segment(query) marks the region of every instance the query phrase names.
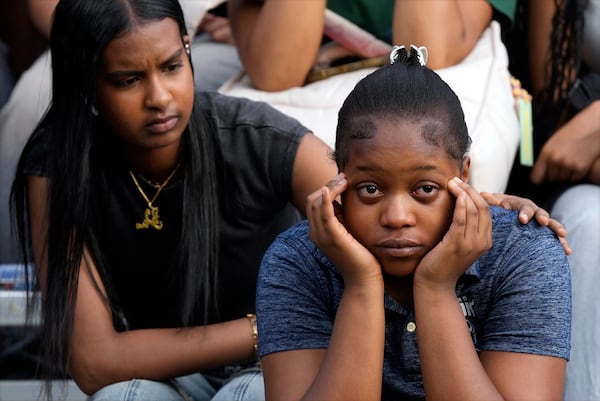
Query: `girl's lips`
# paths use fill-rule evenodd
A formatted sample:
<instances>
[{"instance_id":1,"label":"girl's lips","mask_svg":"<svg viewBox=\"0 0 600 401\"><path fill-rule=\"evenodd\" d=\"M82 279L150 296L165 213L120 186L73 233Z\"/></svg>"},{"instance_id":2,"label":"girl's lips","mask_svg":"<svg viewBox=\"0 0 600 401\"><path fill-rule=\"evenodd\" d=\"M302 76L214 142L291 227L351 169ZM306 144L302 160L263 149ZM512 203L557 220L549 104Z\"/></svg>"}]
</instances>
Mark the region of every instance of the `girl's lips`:
<instances>
[{"instance_id":1,"label":"girl's lips","mask_svg":"<svg viewBox=\"0 0 600 401\"><path fill-rule=\"evenodd\" d=\"M174 128L179 120L178 117L173 116L162 119L158 119L154 120L147 125L147 127L151 132L156 133L163 133L168 131Z\"/></svg>"},{"instance_id":2,"label":"girl's lips","mask_svg":"<svg viewBox=\"0 0 600 401\"><path fill-rule=\"evenodd\" d=\"M387 247L377 246L377 253L383 256L398 258L412 257L418 254L422 251L423 246L414 245L416 246L392 247Z\"/></svg>"},{"instance_id":3,"label":"girl's lips","mask_svg":"<svg viewBox=\"0 0 600 401\"><path fill-rule=\"evenodd\" d=\"M388 239L378 242L380 243L376 244L377 252L383 255L391 257L408 257L413 256L417 254L422 251L423 247L424 246L420 245L413 241L405 239Z\"/></svg>"}]
</instances>

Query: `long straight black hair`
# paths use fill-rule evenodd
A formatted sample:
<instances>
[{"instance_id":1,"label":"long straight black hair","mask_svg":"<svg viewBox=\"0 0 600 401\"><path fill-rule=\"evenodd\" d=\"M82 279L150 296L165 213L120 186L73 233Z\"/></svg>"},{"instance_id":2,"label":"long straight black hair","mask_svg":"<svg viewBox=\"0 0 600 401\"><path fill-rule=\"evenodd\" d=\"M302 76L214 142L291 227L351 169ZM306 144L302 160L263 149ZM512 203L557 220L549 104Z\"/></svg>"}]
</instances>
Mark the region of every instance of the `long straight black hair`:
<instances>
[{"instance_id":1,"label":"long straight black hair","mask_svg":"<svg viewBox=\"0 0 600 401\"><path fill-rule=\"evenodd\" d=\"M52 104L27 144L20 160L11 194L11 209L24 263L31 266L33 258L27 199L27 178L24 170L35 136L52 134L50 158L49 223L46 241L47 261L46 296L42 303L41 360L46 380L68 377L75 300L80 266L89 266L84 257L84 246L88 249L108 292L107 303L115 313L111 300L114 285L108 280L103 254L91 229L93 213L91 199L93 177L98 173L95 161L100 144L94 107L96 96L95 75L101 55L108 43L116 37L130 31L134 26L169 18L177 21L182 39L187 33L181 6L177 0L60 0L55 11L51 36L52 76ZM218 206L219 188L217 177L216 140L195 101L193 113L182 139L181 152L183 175L183 217L181 223L181 240L174 265L183 284L180 317L183 326L195 323L199 314L216 310L216 271L218 264Z\"/></svg>"}]
</instances>

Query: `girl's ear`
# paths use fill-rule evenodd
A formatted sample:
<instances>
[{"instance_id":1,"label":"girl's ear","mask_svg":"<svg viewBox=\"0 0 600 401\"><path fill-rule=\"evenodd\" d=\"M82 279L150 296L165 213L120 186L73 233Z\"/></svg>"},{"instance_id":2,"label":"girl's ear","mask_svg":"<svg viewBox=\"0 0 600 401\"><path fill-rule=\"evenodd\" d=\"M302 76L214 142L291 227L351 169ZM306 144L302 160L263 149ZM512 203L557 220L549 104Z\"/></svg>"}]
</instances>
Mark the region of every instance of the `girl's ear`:
<instances>
[{"instance_id":1,"label":"girl's ear","mask_svg":"<svg viewBox=\"0 0 600 401\"><path fill-rule=\"evenodd\" d=\"M470 156L466 155L465 155L461 163L461 178L464 182L468 182L469 175L470 161Z\"/></svg>"}]
</instances>

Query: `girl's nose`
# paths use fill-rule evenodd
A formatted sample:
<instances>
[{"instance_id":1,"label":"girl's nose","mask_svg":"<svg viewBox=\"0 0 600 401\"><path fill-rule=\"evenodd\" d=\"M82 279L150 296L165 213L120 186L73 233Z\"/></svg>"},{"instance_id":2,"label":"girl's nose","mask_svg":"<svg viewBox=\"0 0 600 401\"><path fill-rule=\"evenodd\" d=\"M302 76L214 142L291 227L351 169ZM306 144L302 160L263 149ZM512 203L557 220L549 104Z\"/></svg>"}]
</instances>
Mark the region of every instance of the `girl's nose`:
<instances>
[{"instance_id":1,"label":"girl's nose","mask_svg":"<svg viewBox=\"0 0 600 401\"><path fill-rule=\"evenodd\" d=\"M395 196L389 198L385 205L381 214L380 222L383 227L392 227L396 228L398 227L413 226L416 222L416 217L412 209L412 200L403 196Z\"/></svg>"}]
</instances>

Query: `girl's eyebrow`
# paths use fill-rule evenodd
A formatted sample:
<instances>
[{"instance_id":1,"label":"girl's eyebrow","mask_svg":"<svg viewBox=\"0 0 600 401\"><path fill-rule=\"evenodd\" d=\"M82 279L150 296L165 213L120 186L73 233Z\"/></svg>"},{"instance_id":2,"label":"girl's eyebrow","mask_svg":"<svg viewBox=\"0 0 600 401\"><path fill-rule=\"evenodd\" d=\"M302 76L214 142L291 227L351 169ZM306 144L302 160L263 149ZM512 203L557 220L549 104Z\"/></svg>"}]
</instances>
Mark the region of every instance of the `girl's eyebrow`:
<instances>
[{"instance_id":1,"label":"girl's eyebrow","mask_svg":"<svg viewBox=\"0 0 600 401\"><path fill-rule=\"evenodd\" d=\"M359 165L354 168L358 171L366 171L364 172L379 171L385 170L387 169L381 167L370 165ZM411 170L420 171L420 170L425 171L429 171L438 170L438 166L434 165L419 165L412 167Z\"/></svg>"},{"instance_id":2,"label":"girl's eyebrow","mask_svg":"<svg viewBox=\"0 0 600 401\"><path fill-rule=\"evenodd\" d=\"M418 166L414 167L414 170L421 170L428 171L437 170L438 168L437 166L433 165L420 165L422 166Z\"/></svg>"}]
</instances>

